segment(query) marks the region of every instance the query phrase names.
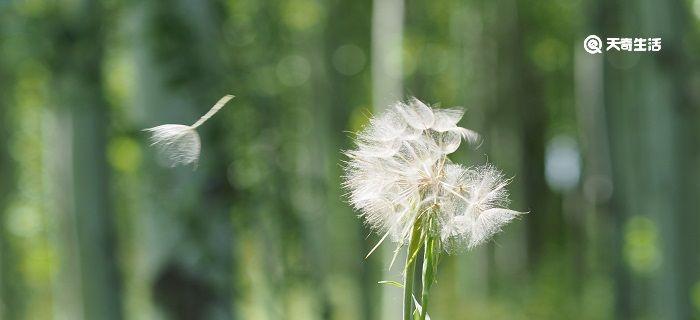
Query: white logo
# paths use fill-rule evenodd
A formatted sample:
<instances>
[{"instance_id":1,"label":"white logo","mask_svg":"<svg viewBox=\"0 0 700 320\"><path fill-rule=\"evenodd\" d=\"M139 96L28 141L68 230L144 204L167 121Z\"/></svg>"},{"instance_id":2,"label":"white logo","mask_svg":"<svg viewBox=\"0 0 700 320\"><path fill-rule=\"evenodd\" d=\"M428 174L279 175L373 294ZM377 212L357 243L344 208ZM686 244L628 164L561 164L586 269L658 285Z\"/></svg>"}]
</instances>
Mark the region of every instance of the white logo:
<instances>
[{"instance_id":1,"label":"white logo","mask_svg":"<svg viewBox=\"0 0 700 320\"><path fill-rule=\"evenodd\" d=\"M631 52L659 52L662 48L662 38L648 38L612 37L608 37L606 40L607 47L605 47L604 51ZM598 54L603 52L603 41L597 35L590 35L584 39L584 49L591 54Z\"/></svg>"},{"instance_id":2,"label":"white logo","mask_svg":"<svg viewBox=\"0 0 700 320\"><path fill-rule=\"evenodd\" d=\"M584 39L584 48L588 53L593 54L602 53L602 49L603 43L601 39L598 36L594 35L590 35Z\"/></svg>"}]
</instances>

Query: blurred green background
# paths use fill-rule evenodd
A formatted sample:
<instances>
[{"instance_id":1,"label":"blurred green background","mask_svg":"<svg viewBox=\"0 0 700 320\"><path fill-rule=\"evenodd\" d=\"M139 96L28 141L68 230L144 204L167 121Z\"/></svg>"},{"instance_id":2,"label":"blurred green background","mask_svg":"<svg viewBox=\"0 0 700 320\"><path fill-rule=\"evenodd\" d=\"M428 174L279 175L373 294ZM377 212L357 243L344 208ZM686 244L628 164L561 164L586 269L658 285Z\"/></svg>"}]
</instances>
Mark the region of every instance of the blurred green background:
<instances>
[{"instance_id":1,"label":"blurred green background","mask_svg":"<svg viewBox=\"0 0 700 320\"><path fill-rule=\"evenodd\" d=\"M510 225L487 246L442 260L431 304L432 319L700 319L700 14L700 1L516 0L415 1L409 0L222 0L87 1L0 0L0 319L399 319L401 289L377 284L379 280L401 280L400 267L388 268L392 245L363 260L377 240L349 207L340 184L342 149L352 148L350 135L392 101L414 95L427 102L468 108L462 125L479 131L486 139L478 150L463 146L452 159L469 165L490 161L513 177L511 208L531 213ZM238 97L200 129L203 146L199 168L162 168L141 129L165 123L191 124L226 92ZM591 56L583 50L583 39L591 33L604 37L662 37L661 53L609 52Z\"/></svg>"}]
</instances>

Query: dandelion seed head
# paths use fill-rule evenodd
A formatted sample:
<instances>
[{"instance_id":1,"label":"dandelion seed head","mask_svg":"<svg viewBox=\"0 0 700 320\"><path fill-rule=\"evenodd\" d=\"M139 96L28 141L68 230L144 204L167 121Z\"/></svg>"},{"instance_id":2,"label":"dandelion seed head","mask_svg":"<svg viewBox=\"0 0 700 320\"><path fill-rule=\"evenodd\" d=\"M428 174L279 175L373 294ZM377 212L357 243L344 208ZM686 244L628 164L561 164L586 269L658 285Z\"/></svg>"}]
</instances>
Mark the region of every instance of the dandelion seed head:
<instances>
[{"instance_id":1,"label":"dandelion seed head","mask_svg":"<svg viewBox=\"0 0 700 320\"><path fill-rule=\"evenodd\" d=\"M434 109L417 99L413 98L405 102L398 102L381 114L371 118L367 126L356 135L356 148L345 152L349 159L345 165L344 186L348 192L350 202L367 224L376 231L401 244L407 243L413 225L416 221L429 215L436 224L429 231L442 240L447 250L451 251L461 248L472 248L486 241L520 213L505 208L508 204L507 180L500 171L491 165L469 168L451 162L448 155L456 151L464 139L473 145L479 141L477 132L457 126L465 111L458 109Z\"/></svg>"}]
</instances>

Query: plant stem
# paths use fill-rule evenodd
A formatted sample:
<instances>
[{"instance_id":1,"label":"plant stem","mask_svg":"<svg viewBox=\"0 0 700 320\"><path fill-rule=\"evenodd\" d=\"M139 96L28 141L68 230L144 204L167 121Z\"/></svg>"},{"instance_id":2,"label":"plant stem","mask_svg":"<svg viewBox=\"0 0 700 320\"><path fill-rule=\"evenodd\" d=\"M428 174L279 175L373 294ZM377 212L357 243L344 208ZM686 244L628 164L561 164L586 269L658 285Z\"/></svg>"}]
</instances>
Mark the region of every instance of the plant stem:
<instances>
[{"instance_id":1,"label":"plant stem","mask_svg":"<svg viewBox=\"0 0 700 320\"><path fill-rule=\"evenodd\" d=\"M423 267L422 278L422 290L421 301L422 311L420 315L420 320L425 320L427 313L429 298L429 291L434 279L434 273L436 260L434 254L435 238L431 236L425 236L424 253Z\"/></svg>"},{"instance_id":2,"label":"plant stem","mask_svg":"<svg viewBox=\"0 0 700 320\"><path fill-rule=\"evenodd\" d=\"M420 247L421 243L420 239L421 231L420 223L417 221L413 227L407 251L407 254L404 279L404 301L403 320L411 320L413 313L413 284L415 276L416 258L415 254Z\"/></svg>"}]
</instances>

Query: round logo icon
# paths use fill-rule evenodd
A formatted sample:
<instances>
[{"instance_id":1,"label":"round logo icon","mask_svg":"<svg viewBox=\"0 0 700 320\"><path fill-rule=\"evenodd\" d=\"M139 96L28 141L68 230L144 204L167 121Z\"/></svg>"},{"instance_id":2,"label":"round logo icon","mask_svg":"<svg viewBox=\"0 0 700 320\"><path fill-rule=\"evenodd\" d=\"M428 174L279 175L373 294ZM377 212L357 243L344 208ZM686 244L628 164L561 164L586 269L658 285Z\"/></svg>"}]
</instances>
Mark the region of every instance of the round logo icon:
<instances>
[{"instance_id":1,"label":"round logo icon","mask_svg":"<svg viewBox=\"0 0 700 320\"><path fill-rule=\"evenodd\" d=\"M590 35L584 39L584 48L587 52L591 54L595 54L602 53L602 48L603 44L601 39L598 36L594 35Z\"/></svg>"}]
</instances>

